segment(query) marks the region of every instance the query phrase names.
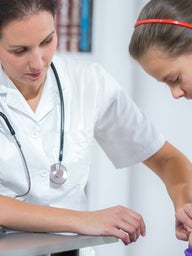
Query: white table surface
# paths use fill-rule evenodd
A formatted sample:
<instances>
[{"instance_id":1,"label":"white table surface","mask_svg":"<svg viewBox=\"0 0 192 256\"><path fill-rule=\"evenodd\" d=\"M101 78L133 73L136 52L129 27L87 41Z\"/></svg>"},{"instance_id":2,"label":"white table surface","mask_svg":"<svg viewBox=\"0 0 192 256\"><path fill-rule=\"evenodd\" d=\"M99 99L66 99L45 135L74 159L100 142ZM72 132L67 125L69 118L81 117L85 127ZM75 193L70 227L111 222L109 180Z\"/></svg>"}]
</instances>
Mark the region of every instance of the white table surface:
<instances>
[{"instance_id":1,"label":"white table surface","mask_svg":"<svg viewBox=\"0 0 192 256\"><path fill-rule=\"evenodd\" d=\"M37 256L37 255L53 253L74 250L80 248L105 244L109 243L113 243L119 241L116 238L107 236L95 236L73 235L47 234L48 233L32 233L18 232L16 233L12 233L4 235L0 239L0 256Z\"/></svg>"}]
</instances>

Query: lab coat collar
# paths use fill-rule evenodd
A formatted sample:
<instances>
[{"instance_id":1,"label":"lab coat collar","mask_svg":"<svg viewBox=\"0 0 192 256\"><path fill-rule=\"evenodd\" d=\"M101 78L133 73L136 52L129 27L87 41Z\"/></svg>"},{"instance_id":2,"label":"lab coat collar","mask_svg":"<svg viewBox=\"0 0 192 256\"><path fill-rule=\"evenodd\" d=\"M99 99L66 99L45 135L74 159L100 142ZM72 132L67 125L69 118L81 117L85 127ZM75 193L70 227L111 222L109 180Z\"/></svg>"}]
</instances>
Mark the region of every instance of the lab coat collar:
<instances>
[{"instance_id":1,"label":"lab coat collar","mask_svg":"<svg viewBox=\"0 0 192 256\"><path fill-rule=\"evenodd\" d=\"M46 81L44 87L39 104L35 112L33 112L27 103L22 95L17 89L13 83L7 76L3 70L1 66L0 67L0 79L1 77L0 86L0 100L5 102L6 105L19 111L29 116L37 121L39 121L46 116L48 112L52 110L55 106L55 105L59 104L59 97L58 93L57 86L54 76L52 74L51 70L48 70Z\"/></svg>"}]
</instances>

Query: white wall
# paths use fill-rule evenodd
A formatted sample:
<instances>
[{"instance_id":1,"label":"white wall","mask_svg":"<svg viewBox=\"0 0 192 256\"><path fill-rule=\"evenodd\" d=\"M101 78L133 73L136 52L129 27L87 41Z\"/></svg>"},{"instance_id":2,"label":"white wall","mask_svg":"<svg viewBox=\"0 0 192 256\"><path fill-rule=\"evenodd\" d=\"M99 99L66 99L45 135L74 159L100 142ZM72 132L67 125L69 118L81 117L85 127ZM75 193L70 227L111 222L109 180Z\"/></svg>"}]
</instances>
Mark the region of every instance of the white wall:
<instances>
[{"instance_id":1,"label":"white wall","mask_svg":"<svg viewBox=\"0 0 192 256\"><path fill-rule=\"evenodd\" d=\"M121 0L121 4L116 0L96 0L94 8L94 27L93 42L94 58L98 61L124 86L126 86L127 90L131 92L131 83L129 83L131 75L128 71L130 64L128 56L128 40L130 32L129 31L129 19L127 19L127 15L131 15L132 8L130 2L126 0ZM129 199L129 189L130 183L129 172L126 170L115 170L111 163L101 151L96 146L95 151L95 160L94 158L90 182L90 191L91 203L90 205L92 209L98 209L112 206L120 204L124 205L128 205ZM115 255L126 255L126 247L120 242L118 243L97 247L96 250L98 256Z\"/></svg>"},{"instance_id":2,"label":"white wall","mask_svg":"<svg viewBox=\"0 0 192 256\"><path fill-rule=\"evenodd\" d=\"M180 100L179 102L172 99L166 87L158 83L146 74L132 61L128 55L128 44L135 19L141 7L147 1L123 0L95 0L94 12L93 43L93 53L92 58L98 60L126 89L143 111L148 115L171 142L177 146L187 155L191 158L191 140L192 122L189 117L190 109L192 109L192 102ZM159 178L141 164L128 169L116 170L109 161L97 147L95 147L95 154L91 173L89 190L90 194L90 205L91 209L98 209L115 205L122 204L137 211L143 215L147 226L147 236L126 247L120 242L113 244L95 247L98 256L110 255L111 256L121 255L136 256L140 255L153 256L171 255L178 256L183 255L183 251L186 247L188 243L179 241L175 237L174 220L174 213L172 204L162 183Z\"/></svg>"}]
</instances>

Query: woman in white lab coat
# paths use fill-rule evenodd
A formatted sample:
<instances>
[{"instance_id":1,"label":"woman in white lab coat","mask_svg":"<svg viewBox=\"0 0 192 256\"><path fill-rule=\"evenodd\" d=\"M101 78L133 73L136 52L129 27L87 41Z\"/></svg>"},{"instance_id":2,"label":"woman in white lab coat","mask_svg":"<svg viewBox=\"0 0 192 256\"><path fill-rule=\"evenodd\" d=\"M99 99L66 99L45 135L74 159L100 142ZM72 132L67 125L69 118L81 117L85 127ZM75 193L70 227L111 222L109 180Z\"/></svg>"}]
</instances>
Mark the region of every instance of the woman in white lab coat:
<instances>
[{"instance_id":1,"label":"woman in white lab coat","mask_svg":"<svg viewBox=\"0 0 192 256\"><path fill-rule=\"evenodd\" d=\"M0 118L0 203L1 207L0 216L0 225L10 229L40 232L68 232L91 235L112 235L122 240L126 245L136 241L140 236L144 236L146 232L145 224L140 214L123 206L115 206L111 208L91 212L87 210L85 191L91 160L91 150L94 137L117 168L129 166L142 161L157 174L165 184L174 205L176 213L176 234L179 239L187 240L192 223L191 215L192 209L190 204L192 200L192 165L188 159L163 138L112 77L103 70L98 64L76 61L54 55L57 44L57 37L54 25L54 16L57 0L14 0L10 1L0 0ZM58 88L58 75L61 83Z\"/></svg>"}]
</instances>

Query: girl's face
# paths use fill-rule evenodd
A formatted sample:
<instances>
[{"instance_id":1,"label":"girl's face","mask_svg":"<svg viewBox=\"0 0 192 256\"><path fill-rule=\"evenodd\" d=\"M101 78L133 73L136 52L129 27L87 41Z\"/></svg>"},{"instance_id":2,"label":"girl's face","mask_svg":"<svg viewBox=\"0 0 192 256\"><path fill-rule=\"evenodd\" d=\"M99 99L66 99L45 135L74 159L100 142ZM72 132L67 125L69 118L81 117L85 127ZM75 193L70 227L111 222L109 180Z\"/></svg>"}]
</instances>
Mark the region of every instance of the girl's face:
<instances>
[{"instance_id":1,"label":"girl's face","mask_svg":"<svg viewBox=\"0 0 192 256\"><path fill-rule=\"evenodd\" d=\"M3 68L6 73L9 77L20 90L22 90L27 87L38 87L44 83L46 75L47 70L50 64L57 45L57 38L55 30L54 21L53 16L49 12L43 11L28 17L22 20L16 20L9 23L5 26L1 32L2 35L0 39L0 61Z\"/></svg>"},{"instance_id":2,"label":"girl's face","mask_svg":"<svg viewBox=\"0 0 192 256\"><path fill-rule=\"evenodd\" d=\"M139 59L139 63L146 72L157 80L164 83L168 85L173 97L177 99L184 97L187 99L192 99L192 54L181 55L177 57L172 57L168 56L165 51L158 49L149 49L147 53Z\"/></svg>"}]
</instances>

